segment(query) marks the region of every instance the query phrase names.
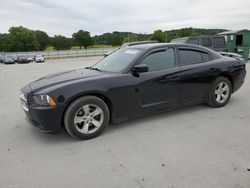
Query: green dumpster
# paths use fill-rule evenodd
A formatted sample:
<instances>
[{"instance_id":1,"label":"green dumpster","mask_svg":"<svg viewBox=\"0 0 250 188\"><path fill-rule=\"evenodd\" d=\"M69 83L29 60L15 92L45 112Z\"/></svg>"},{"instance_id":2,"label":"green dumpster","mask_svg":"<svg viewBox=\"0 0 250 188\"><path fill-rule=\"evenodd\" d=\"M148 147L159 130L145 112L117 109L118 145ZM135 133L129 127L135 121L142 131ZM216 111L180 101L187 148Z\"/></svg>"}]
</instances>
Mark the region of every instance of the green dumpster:
<instances>
[{"instance_id":1,"label":"green dumpster","mask_svg":"<svg viewBox=\"0 0 250 188\"><path fill-rule=\"evenodd\" d=\"M244 60L248 61L249 57L249 47L237 47L237 49L236 53L240 54L244 59Z\"/></svg>"},{"instance_id":2,"label":"green dumpster","mask_svg":"<svg viewBox=\"0 0 250 188\"><path fill-rule=\"evenodd\" d=\"M250 41L250 30L244 29L245 30L232 31L228 31L217 34L220 35L226 36L225 37L228 51L231 52L241 54L245 61L248 61L249 57Z\"/></svg>"}]
</instances>

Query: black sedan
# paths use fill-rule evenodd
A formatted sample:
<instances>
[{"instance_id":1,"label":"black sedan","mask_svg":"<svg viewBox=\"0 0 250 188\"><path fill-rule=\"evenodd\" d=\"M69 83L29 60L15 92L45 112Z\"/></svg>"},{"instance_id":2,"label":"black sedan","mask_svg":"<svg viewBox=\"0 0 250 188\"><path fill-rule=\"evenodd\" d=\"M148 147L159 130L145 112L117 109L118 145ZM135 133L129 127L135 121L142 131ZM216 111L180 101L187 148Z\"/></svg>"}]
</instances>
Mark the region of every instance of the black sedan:
<instances>
[{"instance_id":1,"label":"black sedan","mask_svg":"<svg viewBox=\"0 0 250 188\"><path fill-rule=\"evenodd\" d=\"M123 48L103 59L94 66L46 76L35 81L22 88L20 92L21 105L25 112L29 121L37 128L45 132L56 132L65 127L69 134L75 138L82 139L89 139L98 136L107 126L111 122L116 123L141 116L153 113L201 103L206 103L210 106L215 107L221 107L227 104L232 94L240 88L244 81L246 73L244 60L225 57L205 47L183 44L144 44L131 47Z\"/></svg>"},{"instance_id":2,"label":"black sedan","mask_svg":"<svg viewBox=\"0 0 250 188\"><path fill-rule=\"evenodd\" d=\"M21 55L17 57L16 62L20 64L23 64L28 63L32 61L32 59L31 59L25 55Z\"/></svg>"}]
</instances>

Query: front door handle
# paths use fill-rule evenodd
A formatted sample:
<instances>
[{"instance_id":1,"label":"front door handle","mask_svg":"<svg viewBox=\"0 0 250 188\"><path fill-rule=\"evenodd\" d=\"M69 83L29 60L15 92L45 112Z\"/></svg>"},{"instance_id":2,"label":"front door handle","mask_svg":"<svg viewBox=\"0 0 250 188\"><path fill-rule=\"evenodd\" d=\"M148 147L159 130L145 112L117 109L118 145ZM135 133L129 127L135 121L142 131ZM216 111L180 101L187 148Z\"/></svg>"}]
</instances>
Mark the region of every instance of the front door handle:
<instances>
[{"instance_id":1,"label":"front door handle","mask_svg":"<svg viewBox=\"0 0 250 188\"><path fill-rule=\"evenodd\" d=\"M165 77L159 80L160 83L167 83L167 82L179 80L181 78L178 76L168 76L166 77Z\"/></svg>"},{"instance_id":2,"label":"front door handle","mask_svg":"<svg viewBox=\"0 0 250 188\"><path fill-rule=\"evenodd\" d=\"M178 80L179 78L179 76L175 75L176 76L171 76L167 77L167 79L172 80Z\"/></svg>"},{"instance_id":3,"label":"front door handle","mask_svg":"<svg viewBox=\"0 0 250 188\"><path fill-rule=\"evenodd\" d=\"M210 69L211 71L215 71L217 69L215 67L211 67Z\"/></svg>"}]
</instances>

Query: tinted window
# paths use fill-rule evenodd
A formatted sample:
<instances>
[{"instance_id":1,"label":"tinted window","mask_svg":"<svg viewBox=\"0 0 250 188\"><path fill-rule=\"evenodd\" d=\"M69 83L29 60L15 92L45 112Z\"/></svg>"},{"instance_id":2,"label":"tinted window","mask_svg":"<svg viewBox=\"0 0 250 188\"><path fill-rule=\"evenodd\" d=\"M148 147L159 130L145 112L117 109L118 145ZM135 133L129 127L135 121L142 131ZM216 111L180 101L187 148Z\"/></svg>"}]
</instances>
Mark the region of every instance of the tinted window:
<instances>
[{"instance_id":1,"label":"tinted window","mask_svg":"<svg viewBox=\"0 0 250 188\"><path fill-rule=\"evenodd\" d=\"M197 51L193 50L184 49L180 49L179 51L180 63L182 65L187 65L201 63L203 62L202 52Z\"/></svg>"},{"instance_id":2,"label":"tinted window","mask_svg":"<svg viewBox=\"0 0 250 188\"><path fill-rule=\"evenodd\" d=\"M205 53L202 53L203 62L206 62L210 60L209 54Z\"/></svg>"},{"instance_id":3,"label":"tinted window","mask_svg":"<svg viewBox=\"0 0 250 188\"><path fill-rule=\"evenodd\" d=\"M198 45L199 44L199 40L197 39L189 39L188 42L189 44L193 44Z\"/></svg>"},{"instance_id":4,"label":"tinted window","mask_svg":"<svg viewBox=\"0 0 250 188\"><path fill-rule=\"evenodd\" d=\"M218 47L216 48L221 47L225 47L225 42L224 38L214 38L213 41L213 45L215 48Z\"/></svg>"},{"instance_id":5,"label":"tinted window","mask_svg":"<svg viewBox=\"0 0 250 188\"><path fill-rule=\"evenodd\" d=\"M141 63L142 64L144 64L148 65L149 69L149 71L160 70L168 68L175 66L174 50L172 49L173 48L165 50L156 52L151 54L144 59Z\"/></svg>"},{"instance_id":6,"label":"tinted window","mask_svg":"<svg viewBox=\"0 0 250 188\"><path fill-rule=\"evenodd\" d=\"M202 38L201 41L201 45L207 47L211 47L212 45L212 43L211 38Z\"/></svg>"}]
</instances>

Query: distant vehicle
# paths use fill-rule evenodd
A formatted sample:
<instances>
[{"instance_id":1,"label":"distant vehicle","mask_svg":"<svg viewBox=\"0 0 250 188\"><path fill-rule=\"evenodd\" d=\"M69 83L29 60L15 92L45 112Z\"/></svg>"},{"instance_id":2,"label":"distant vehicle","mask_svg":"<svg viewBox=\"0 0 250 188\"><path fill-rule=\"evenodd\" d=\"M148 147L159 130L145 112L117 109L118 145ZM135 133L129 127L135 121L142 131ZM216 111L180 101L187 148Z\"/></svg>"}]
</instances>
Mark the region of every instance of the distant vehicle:
<instances>
[{"instance_id":1,"label":"distant vehicle","mask_svg":"<svg viewBox=\"0 0 250 188\"><path fill-rule=\"evenodd\" d=\"M159 43L156 41L151 40L149 41L143 41L129 42L123 43L122 46L116 49L110 51L104 54L104 57L106 57L111 54L120 49L123 48L131 46L139 45L144 44Z\"/></svg>"},{"instance_id":2,"label":"distant vehicle","mask_svg":"<svg viewBox=\"0 0 250 188\"><path fill-rule=\"evenodd\" d=\"M5 56L3 60L3 64L14 64L15 63L14 58L13 56Z\"/></svg>"},{"instance_id":3,"label":"distant vehicle","mask_svg":"<svg viewBox=\"0 0 250 188\"><path fill-rule=\"evenodd\" d=\"M32 62L34 60L33 57L29 57L26 59L30 62Z\"/></svg>"},{"instance_id":4,"label":"distant vehicle","mask_svg":"<svg viewBox=\"0 0 250 188\"><path fill-rule=\"evenodd\" d=\"M20 55L19 57L18 55L16 62L20 64L29 63L30 61L30 59L25 55Z\"/></svg>"},{"instance_id":5,"label":"distant vehicle","mask_svg":"<svg viewBox=\"0 0 250 188\"><path fill-rule=\"evenodd\" d=\"M34 58L36 63L43 62L45 62L45 59L43 55L36 55Z\"/></svg>"},{"instance_id":6,"label":"distant vehicle","mask_svg":"<svg viewBox=\"0 0 250 188\"><path fill-rule=\"evenodd\" d=\"M3 63L4 58L2 57L4 56L0 55L0 63Z\"/></svg>"},{"instance_id":7,"label":"distant vehicle","mask_svg":"<svg viewBox=\"0 0 250 188\"><path fill-rule=\"evenodd\" d=\"M17 62L17 58L19 57L15 56L14 55L14 60L16 64Z\"/></svg>"},{"instance_id":8,"label":"distant vehicle","mask_svg":"<svg viewBox=\"0 0 250 188\"><path fill-rule=\"evenodd\" d=\"M224 56L238 58L242 58L242 56L238 54L228 52L228 50L226 46L226 42L224 37L222 36L193 36L191 37L186 37L174 39L170 42L172 43L187 44L189 44L200 45L211 49L218 52L222 55Z\"/></svg>"},{"instance_id":9,"label":"distant vehicle","mask_svg":"<svg viewBox=\"0 0 250 188\"><path fill-rule=\"evenodd\" d=\"M20 98L21 106L25 112L28 120L33 126L44 132L58 132L64 127L72 137L80 139L88 139L96 137L107 127L110 122L116 123L127 120L158 112L196 104L205 103L213 107L222 107L226 105L230 99L232 94L236 92L243 84L246 73L245 62L234 58L225 57L214 51L197 45L159 43L157 44L147 44L132 46L120 49L91 67L82 68L61 73L57 73L45 76L23 87L20 92Z\"/></svg>"}]
</instances>

